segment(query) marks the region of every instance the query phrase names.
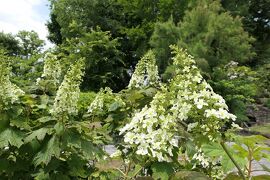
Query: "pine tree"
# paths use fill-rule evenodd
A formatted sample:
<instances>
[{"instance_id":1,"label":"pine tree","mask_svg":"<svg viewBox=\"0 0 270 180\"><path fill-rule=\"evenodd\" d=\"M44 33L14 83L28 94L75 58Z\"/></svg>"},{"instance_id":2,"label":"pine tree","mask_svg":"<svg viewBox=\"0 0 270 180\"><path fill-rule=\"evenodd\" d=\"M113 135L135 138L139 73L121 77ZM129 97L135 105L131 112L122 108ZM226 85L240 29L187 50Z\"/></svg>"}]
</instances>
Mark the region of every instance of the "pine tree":
<instances>
[{"instance_id":1,"label":"pine tree","mask_svg":"<svg viewBox=\"0 0 270 180\"><path fill-rule=\"evenodd\" d=\"M240 18L238 17L233 18L228 12L225 12L221 5L218 1L208 0L204 0L202 1L198 1L197 5L191 10L187 12L182 22L179 23L181 36L178 45L181 47L187 48L191 54L197 58L201 58L201 62L197 62L201 67L202 61L206 61L208 65L212 68L218 65L227 63L232 60L240 63L244 63L250 60L254 55L251 48L252 47L251 43L255 40L251 37L244 31L242 23Z\"/></svg>"}]
</instances>

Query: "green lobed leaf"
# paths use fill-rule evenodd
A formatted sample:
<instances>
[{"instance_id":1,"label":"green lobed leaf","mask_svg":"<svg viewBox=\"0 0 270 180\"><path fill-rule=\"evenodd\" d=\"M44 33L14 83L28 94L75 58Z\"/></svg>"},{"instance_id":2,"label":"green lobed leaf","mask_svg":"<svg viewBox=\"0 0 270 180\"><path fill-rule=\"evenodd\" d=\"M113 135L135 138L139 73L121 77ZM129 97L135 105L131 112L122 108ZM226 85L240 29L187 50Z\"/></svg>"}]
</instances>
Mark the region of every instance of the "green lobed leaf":
<instances>
[{"instance_id":1,"label":"green lobed leaf","mask_svg":"<svg viewBox=\"0 0 270 180\"><path fill-rule=\"evenodd\" d=\"M41 141L45 138L46 134L51 134L51 128L40 128L40 129L33 131L30 135L26 137L24 141L27 143L32 141L32 140L36 138L40 141Z\"/></svg>"},{"instance_id":2,"label":"green lobed leaf","mask_svg":"<svg viewBox=\"0 0 270 180\"><path fill-rule=\"evenodd\" d=\"M174 171L173 167L171 163L163 162L155 162L151 167L151 168L153 172L152 177L156 180L160 179L161 180L168 180L171 175L172 175Z\"/></svg>"},{"instance_id":3,"label":"green lobed leaf","mask_svg":"<svg viewBox=\"0 0 270 180\"><path fill-rule=\"evenodd\" d=\"M59 157L61 149L60 150L60 145L59 138L55 136L52 136L50 140L49 140L44 148L35 156L33 162L34 160L34 165L37 166L41 164L45 164L46 165L50 162L52 157L55 156L55 157Z\"/></svg>"},{"instance_id":4,"label":"green lobed leaf","mask_svg":"<svg viewBox=\"0 0 270 180\"><path fill-rule=\"evenodd\" d=\"M23 141L22 141L24 137L22 132L9 128L5 130L0 133L0 148L2 148L10 145L15 146L19 148L23 143Z\"/></svg>"}]
</instances>

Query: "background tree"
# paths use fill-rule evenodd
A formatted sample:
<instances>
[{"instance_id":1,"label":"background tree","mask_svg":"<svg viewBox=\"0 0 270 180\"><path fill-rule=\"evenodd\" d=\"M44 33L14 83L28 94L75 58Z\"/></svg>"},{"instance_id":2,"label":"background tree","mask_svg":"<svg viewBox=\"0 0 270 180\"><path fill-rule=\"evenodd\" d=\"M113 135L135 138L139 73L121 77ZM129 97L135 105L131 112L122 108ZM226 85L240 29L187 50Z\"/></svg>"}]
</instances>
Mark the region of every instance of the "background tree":
<instances>
[{"instance_id":1,"label":"background tree","mask_svg":"<svg viewBox=\"0 0 270 180\"><path fill-rule=\"evenodd\" d=\"M172 18L166 22L162 23L163 22L158 22L155 24L155 28L149 42L154 51L156 55L157 63L159 67L160 73L163 73L168 65L169 64L168 59L170 59L171 54L169 46L173 44L177 44L178 41L180 37L181 36L179 27L177 27L174 23Z\"/></svg>"},{"instance_id":2,"label":"background tree","mask_svg":"<svg viewBox=\"0 0 270 180\"><path fill-rule=\"evenodd\" d=\"M210 68L214 67L221 64L225 64L232 60L242 63L248 62L254 55L252 48L252 43L254 39L248 35L248 33L244 31L243 26L239 17L233 18L229 13L225 12L221 5L218 1L205 0L203 1L198 1L197 6L191 10L187 12L183 20L179 23L181 36L178 45L182 47L187 48L190 53L194 56L201 59L202 61L206 61Z\"/></svg>"},{"instance_id":3,"label":"background tree","mask_svg":"<svg viewBox=\"0 0 270 180\"><path fill-rule=\"evenodd\" d=\"M18 39L17 41L16 38L10 33L7 34L3 32L0 32L0 49L3 49L7 51L7 54L12 55L18 55L21 50L21 47L19 45Z\"/></svg>"},{"instance_id":4,"label":"background tree","mask_svg":"<svg viewBox=\"0 0 270 180\"><path fill-rule=\"evenodd\" d=\"M56 44L60 44L71 38L80 37L83 33L83 31L87 33L99 26L101 31L110 31L112 38L118 38L119 46L118 48L123 55L122 59L124 63L123 66L119 66L120 69L124 68L128 69L133 68L141 56L146 52L149 47L149 40L154 30L155 23L158 21L167 21L172 15L174 21L177 22L183 18L185 10L189 7L189 1L185 0L169 0L153 1L131 0L133 1L125 0L101 0L97 1L79 0L51 0L51 18L47 25L50 34L49 39ZM124 79L120 79L117 83L119 88L124 88L123 84L127 85L130 77ZM73 25L74 23L79 27L78 31L74 31Z\"/></svg>"},{"instance_id":5,"label":"background tree","mask_svg":"<svg viewBox=\"0 0 270 180\"><path fill-rule=\"evenodd\" d=\"M19 44L20 45L22 49L21 50L21 55L27 58L29 58L30 55L34 55L35 54L40 53L45 43L44 40L41 40L38 35L35 31L28 31L22 30L21 32L20 30L16 36L18 38Z\"/></svg>"},{"instance_id":6,"label":"background tree","mask_svg":"<svg viewBox=\"0 0 270 180\"><path fill-rule=\"evenodd\" d=\"M251 65L255 65L259 64L260 65L264 63L270 62L270 47L269 43L270 39L270 24L269 26L270 18L270 0L251 0L247 1L243 0L222 0L221 2L224 8L230 12L234 16L241 16L243 24L244 29L249 32L252 36L256 38L256 42L254 44L254 48L257 56L254 57Z\"/></svg>"},{"instance_id":7,"label":"background tree","mask_svg":"<svg viewBox=\"0 0 270 180\"><path fill-rule=\"evenodd\" d=\"M86 90L99 90L100 87L110 86L116 90L121 90L121 87L125 85L125 82L120 83L124 76L127 76L127 72L124 68L124 63L122 60L122 54L119 50L119 44L118 39L112 38L110 33L102 31L98 28L95 30L90 31L92 32L85 33L79 38L72 38L67 41L61 45L61 51L65 53L64 58L68 56L70 58L69 62L71 63L80 57L85 58L86 66L85 70L86 74L83 79L82 89Z\"/></svg>"}]
</instances>

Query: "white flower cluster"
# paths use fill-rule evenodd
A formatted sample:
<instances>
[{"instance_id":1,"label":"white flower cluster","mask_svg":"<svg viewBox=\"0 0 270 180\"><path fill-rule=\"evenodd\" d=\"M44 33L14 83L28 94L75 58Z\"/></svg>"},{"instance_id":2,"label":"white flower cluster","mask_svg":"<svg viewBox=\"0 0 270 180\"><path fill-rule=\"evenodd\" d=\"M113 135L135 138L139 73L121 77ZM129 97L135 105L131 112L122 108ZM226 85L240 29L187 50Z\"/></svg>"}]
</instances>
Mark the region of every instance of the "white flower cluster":
<instances>
[{"instance_id":1,"label":"white flower cluster","mask_svg":"<svg viewBox=\"0 0 270 180\"><path fill-rule=\"evenodd\" d=\"M140 88L151 85L155 85L158 84L159 80L158 72L158 68L156 64L155 56L153 52L154 51L149 50L142 58L138 63L136 66L135 71L134 73L133 73L128 86L130 88Z\"/></svg>"},{"instance_id":2,"label":"white flower cluster","mask_svg":"<svg viewBox=\"0 0 270 180\"><path fill-rule=\"evenodd\" d=\"M217 158L211 157L207 157L203 152L201 148L195 147L195 148L197 151L198 152L193 155L192 159L197 161L197 163L195 162L193 162L193 169L196 168L197 165L201 165L204 168L210 168L211 172L211 178L216 179L224 179L225 175L226 175L221 166L219 165L222 158L223 157L215 157ZM198 163L200 164L197 164Z\"/></svg>"},{"instance_id":3,"label":"white flower cluster","mask_svg":"<svg viewBox=\"0 0 270 180\"><path fill-rule=\"evenodd\" d=\"M22 90L10 81L10 76L9 78L10 72L10 68L3 58L0 61L0 109L5 109L6 107L9 103L13 104L14 102L18 100L19 96L23 95L25 93ZM3 108L2 106L3 104Z\"/></svg>"},{"instance_id":4,"label":"white flower cluster","mask_svg":"<svg viewBox=\"0 0 270 180\"><path fill-rule=\"evenodd\" d=\"M185 127L189 133L194 134L194 138L198 137L198 135L202 135L213 141L220 135L219 131L226 121L235 120L236 117L228 112L228 108L224 99L220 96L214 93L210 85L201 77L199 70L195 65L193 58L184 51L174 46L172 48L175 55L173 58L173 62L176 67L178 67L176 76L172 79L167 87L162 87L162 90L156 94L149 107L147 106L135 114L130 123L122 128L120 134L124 134L124 141L132 148L136 148L136 154L156 158L160 161L170 161L170 159L173 155L172 151L179 146L179 126L182 124L188 124L188 127Z\"/></svg>"},{"instance_id":5,"label":"white flower cluster","mask_svg":"<svg viewBox=\"0 0 270 180\"><path fill-rule=\"evenodd\" d=\"M112 97L112 93L113 94L111 89L107 87L105 89L101 89L98 93L95 98L92 102L88 108L88 113L92 113L98 111L102 111L104 106L104 98L105 94L110 96L111 95Z\"/></svg>"},{"instance_id":6,"label":"white flower cluster","mask_svg":"<svg viewBox=\"0 0 270 180\"><path fill-rule=\"evenodd\" d=\"M96 113L101 112L105 113L104 112L109 109L106 109L106 104L111 104L113 102L117 102L121 107L125 106L125 102L122 100L120 95L118 94L114 94L110 88L106 87L105 89L101 89L98 93L95 98L89 106L88 109L88 113L89 113L93 115Z\"/></svg>"},{"instance_id":7,"label":"white flower cluster","mask_svg":"<svg viewBox=\"0 0 270 180\"><path fill-rule=\"evenodd\" d=\"M37 83L38 85L41 80L41 78L44 79L52 81L52 82L55 86L59 84L60 82L59 80L61 76L61 67L59 61L57 59L56 55L54 55L50 53L47 53L45 57L43 73L40 78L37 79Z\"/></svg>"},{"instance_id":8,"label":"white flower cluster","mask_svg":"<svg viewBox=\"0 0 270 180\"><path fill-rule=\"evenodd\" d=\"M65 76L63 81L60 86L57 92L53 107L50 112L55 116L66 115L76 115L78 110L77 109L77 103L79 99L80 88L79 88L83 74L84 66L84 59L80 59L72 65Z\"/></svg>"}]
</instances>

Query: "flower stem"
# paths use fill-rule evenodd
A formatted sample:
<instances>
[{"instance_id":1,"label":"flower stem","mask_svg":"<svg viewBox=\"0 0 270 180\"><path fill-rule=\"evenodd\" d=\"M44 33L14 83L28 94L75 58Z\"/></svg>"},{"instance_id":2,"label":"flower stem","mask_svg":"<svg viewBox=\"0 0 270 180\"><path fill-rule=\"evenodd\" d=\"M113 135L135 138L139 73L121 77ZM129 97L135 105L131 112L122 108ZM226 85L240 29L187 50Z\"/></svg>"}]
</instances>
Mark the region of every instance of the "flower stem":
<instances>
[{"instance_id":1,"label":"flower stem","mask_svg":"<svg viewBox=\"0 0 270 180\"><path fill-rule=\"evenodd\" d=\"M246 180L245 176L243 172L240 167L232 156L227 148L224 143L224 141L221 141L220 143L223 149L228 156L231 160L238 170L239 173L243 180Z\"/></svg>"}]
</instances>

